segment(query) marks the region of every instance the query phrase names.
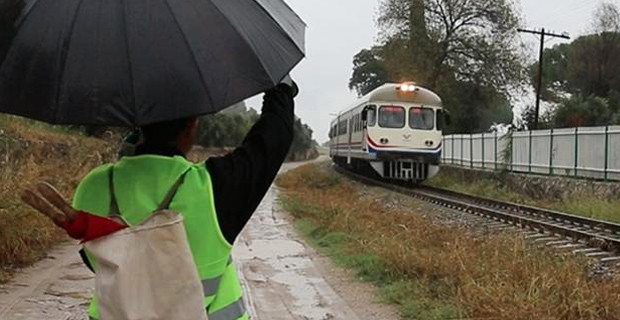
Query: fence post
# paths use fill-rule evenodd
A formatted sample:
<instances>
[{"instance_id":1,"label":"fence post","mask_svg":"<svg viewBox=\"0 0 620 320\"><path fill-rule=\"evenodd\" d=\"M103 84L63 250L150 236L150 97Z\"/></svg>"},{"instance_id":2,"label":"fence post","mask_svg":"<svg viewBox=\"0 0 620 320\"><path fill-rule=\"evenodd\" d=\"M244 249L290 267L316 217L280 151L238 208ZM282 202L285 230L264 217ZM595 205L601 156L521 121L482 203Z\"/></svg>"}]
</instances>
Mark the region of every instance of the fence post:
<instances>
[{"instance_id":1,"label":"fence post","mask_svg":"<svg viewBox=\"0 0 620 320\"><path fill-rule=\"evenodd\" d=\"M443 151L441 154L441 162L444 163L445 163L446 157L446 152L445 147ZM442 136L443 142L445 142L445 137Z\"/></svg>"},{"instance_id":2,"label":"fence post","mask_svg":"<svg viewBox=\"0 0 620 320\"><path fill-rule=\"evenodd\" d=\"M485 133L482 133L482 139L481 143L482 149L481 153L482 161L482 168L484 171L485 167Z\"/></svg>"},{"instance_id":3,"label":"fence post","mask_svg":"<svg viewBox=\"0 0 620 320\"><path fill-rule=\"evenodd\" d=\"M497 157L498 152L497 147L498 149L498 140L497 131L495 131L494 140L494 154L495 152L494 159L494 167L496 171L498 167L498 155Z\"/></svg>"},{"instance_id":4,"label":"fence post","mask_svg":"<svg viewBox=\"0 0 620 320\"><path fill-rule=\"evenodd\" d=\"M528 172L531 173L532 173L532 130L529 130L529 155L528 168Z\"/></svg>"},{"instance_id":5,"label":"fence post","mask_svg":"<svg viewBox=\"0 0 620 320\"><path fill-rule=\"evenodd\" d=\"M455 151L454 147L455 135L453 135L455 134L451 135L451 143L452 147L451 158L451 162L454 166L455 158Z\"/></svg>"},{"instance_id":6,"label":"fence post","mask_svg":"<svg viewBox=\"0 0 620 320\"><path fill-rule=\"evenodd\" d=\"M470 168L473 169L474 167L473 149L473 134L470 133Z\"/></svg>"},{"instance_id":7,"label":"fence post","mask_svg":"<svg viewBox=\"0 0 620 320\"><path fill-rule=\"evenodd\" d=\"M608 182L609 160L609 126L605 126L605 147L604 176L604 180Z\"/></svg>"},{"instance_id":8,"label":"fence post","mask_svg":"<svg viewBox=\"0 0 620 320\"><path fill-rule=\"evenodd\" d=\"M550 132L550 148L549 167L549 174L552 175L554 174L553 161L553 157L554 151L553 153L554 135L554 129L552 128Z\"/></svg>"},{"instance_id":9,"label":"fence post","mask_svg":"<svg viewBox=\"0 0 620 320\"><path fill-rule=\"evenodd\" d=\"M513 172L514 172L514 153L515 147L514 145L515 141L515 137L513 133L510 138L510 144L511 148L510 157L510 171Z\"/></svg>"},{"instance_id":10,"label":"fence post","mask_svg":"<svg viewBox=\"0 0 620 320\"><path fill-rule=\"evenodd\" d=\"M464 166L464 134L461 134L461 145L460 154L461 162L461 166Z\"/></svg>"},{"instance_id":11,"label":"fence post","mask_svg":"<svg viewBox=\"0 0 620 320\"><path fill-rule=\"evenodd\" d=\"M574 168L574 176L577 177L578 175L578 166L579 146L579 129L577 126L575 129L575 146L574 151L575 149Z\"/></svg>"}]
</instances>

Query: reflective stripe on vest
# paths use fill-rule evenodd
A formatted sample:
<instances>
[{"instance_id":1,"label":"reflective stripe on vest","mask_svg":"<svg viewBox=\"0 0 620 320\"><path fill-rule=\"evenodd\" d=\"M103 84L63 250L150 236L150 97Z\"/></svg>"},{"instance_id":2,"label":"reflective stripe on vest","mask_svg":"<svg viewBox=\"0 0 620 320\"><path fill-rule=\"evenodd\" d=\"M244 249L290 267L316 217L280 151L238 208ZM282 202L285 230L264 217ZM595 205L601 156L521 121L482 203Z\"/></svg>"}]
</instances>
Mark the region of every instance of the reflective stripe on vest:
<instances>
[{"instance_id":1,"label":"reflective stripe on vest","mask_svg":"<svg viewBox=\"0 0 620 320\"><path fill-rule=\"evenodd\" d=\"M203 292L205 297L211 296L216 294L219 287L220 281L222 277L220 276L211 279L207 279L200 281L202 282Z\"/></svg>"},{"instance_id":2,"label":"reflective stripe on vest","mask_svg":"<svg viewBox=\"0 0 620 320\"><path fill-rule=\"evenodd\" d=\"M246 307L244 302L242 298L229 305L225 307L214 312L208 314L209 320L234 320L238 319L242 317L246 314Z\"/></svg>"},{"instance_id":3,"label":"reflective stripe on vest","mask_svg":"<svg viewBox=\"0 0 620 320\"><path fill-rule=\"evenodd\" d=\"M205 279L201 280L204 296L207 297L211 296L216 294L222 277L222 275L208 279ZM227 266L228 267L233 263L232 256L230 256L228 261Z\"/></svg>"}]
</instances>

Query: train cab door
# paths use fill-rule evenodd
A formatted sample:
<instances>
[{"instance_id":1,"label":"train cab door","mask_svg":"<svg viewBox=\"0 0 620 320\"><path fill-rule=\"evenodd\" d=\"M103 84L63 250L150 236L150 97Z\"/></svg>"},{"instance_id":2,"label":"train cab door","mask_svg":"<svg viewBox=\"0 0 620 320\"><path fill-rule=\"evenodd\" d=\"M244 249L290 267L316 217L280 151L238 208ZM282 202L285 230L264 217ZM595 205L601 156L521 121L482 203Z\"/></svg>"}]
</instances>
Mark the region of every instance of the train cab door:
<instances>
[{"instance_id":1,"label":"train cab door","mask_svg":"<svg viewBox=\"0 0 620 320\"><path fill-rule=\"evenodd\" d=\"M367 153L371 150L368 145L369 130L369 126L370 127L374 126L376 121L376 106L372 105L369 105L364 108L361 115L362 125L362 150Z\"/></svg>"},{"instance_id":2,"label":"train cab door","mask_svg":"<svg viewBox=\"0 0 620 320\"><path fill-rule=\"evenodd\" d=\"M361 114L362 130L362 151L367 152L368 150L367 142L368 128L367 129L368 124L367 119L368 121L368 111L369 107L367 105L363 110Z\"/></svg>"},{"instance_id":3,"label":"train cab door","mask_svg":"<svg viewBox=\"0 0 620 320\"><path fill-rule=\"evenodd\" d=\"M351 165L352 151L352 136L353 126L354 122L352 117L351 119L347 120L347 134L348 140L347 138L348 143L347 144L348 148L347 157L347 164Z\"/></svg>"}]
</instances>

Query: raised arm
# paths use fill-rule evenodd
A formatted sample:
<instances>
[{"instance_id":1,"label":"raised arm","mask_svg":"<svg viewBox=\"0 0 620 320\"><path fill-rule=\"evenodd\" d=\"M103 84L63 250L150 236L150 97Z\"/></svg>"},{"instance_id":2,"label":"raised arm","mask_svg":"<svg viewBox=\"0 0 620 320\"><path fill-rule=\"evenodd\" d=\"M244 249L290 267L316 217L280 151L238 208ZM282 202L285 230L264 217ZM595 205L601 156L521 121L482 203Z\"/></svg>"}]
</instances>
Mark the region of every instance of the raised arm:
<instances>
[{"instance_id":1,"label":"raised arm","mask_svg":"<svg viewBox=\"0 0 620 320\"><path fill-rule=\"evenodd\" d=\"M294 124L294 89L287 85L281 84L265 93L263 102L262 113L258 121L249 132L241 146L226 156L209 159L206 164L212 180L216 211L220 227L226 239L232 244L249 220L270 187L287 155L293 140Z\"/></svg>"}]
</instances>

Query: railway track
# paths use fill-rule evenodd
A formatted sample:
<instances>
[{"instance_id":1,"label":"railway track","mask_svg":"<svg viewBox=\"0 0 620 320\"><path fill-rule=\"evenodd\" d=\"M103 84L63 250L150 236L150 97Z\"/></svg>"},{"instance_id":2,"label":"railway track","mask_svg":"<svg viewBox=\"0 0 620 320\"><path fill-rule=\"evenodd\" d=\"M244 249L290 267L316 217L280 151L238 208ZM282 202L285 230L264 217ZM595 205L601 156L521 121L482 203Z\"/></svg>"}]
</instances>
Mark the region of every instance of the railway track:
<instances>
[{"instance_id":1,"label":"railway track","mask_svg":"<svg viewBox=\"0 0 620 320\"><path fill-rule=\"evenodd\" d=\"M569 250L575 254L584 254L585 256L598 259L602 263L620 263L620 224L591 219L556 211L507 202L459 193L442 189L424 186L411 187L401 186L355 173L336 166L338 172L363 183L381 187L444 207L485 218L496 226L505 226L525 231L527 239L563 250Z\"/></svg>"}]
</instances>

